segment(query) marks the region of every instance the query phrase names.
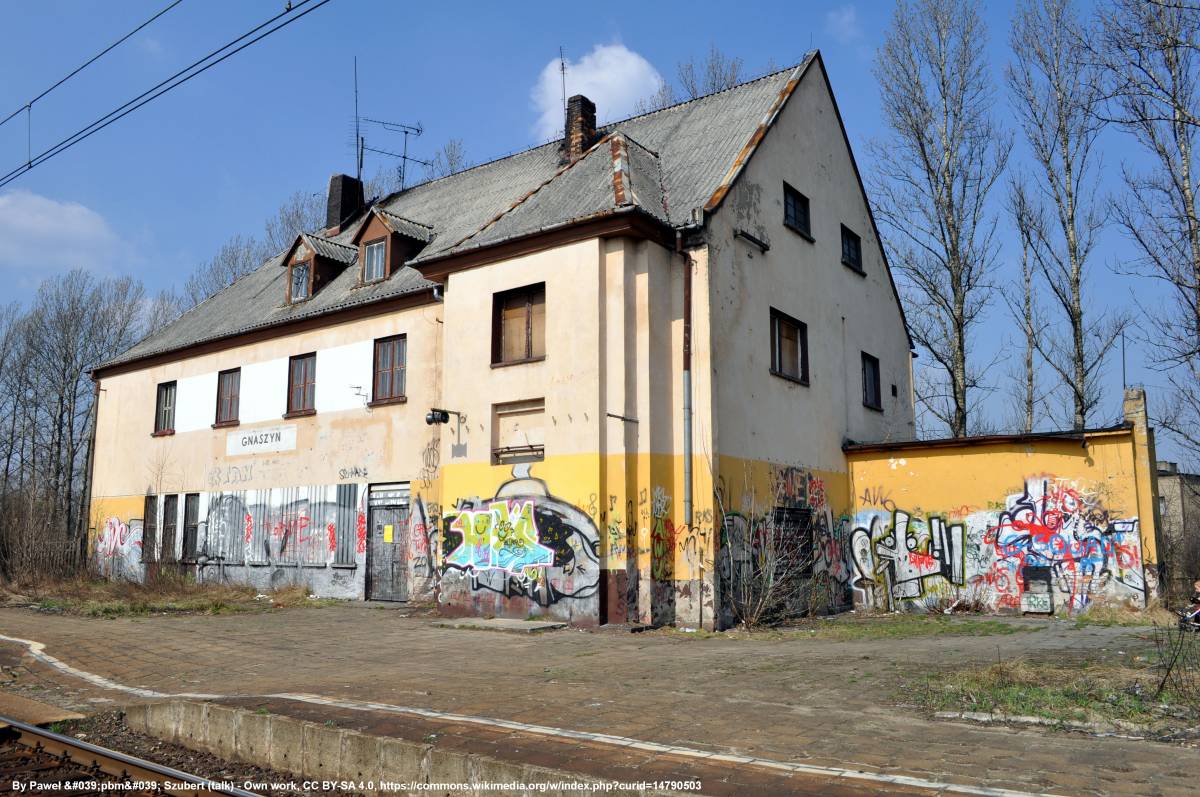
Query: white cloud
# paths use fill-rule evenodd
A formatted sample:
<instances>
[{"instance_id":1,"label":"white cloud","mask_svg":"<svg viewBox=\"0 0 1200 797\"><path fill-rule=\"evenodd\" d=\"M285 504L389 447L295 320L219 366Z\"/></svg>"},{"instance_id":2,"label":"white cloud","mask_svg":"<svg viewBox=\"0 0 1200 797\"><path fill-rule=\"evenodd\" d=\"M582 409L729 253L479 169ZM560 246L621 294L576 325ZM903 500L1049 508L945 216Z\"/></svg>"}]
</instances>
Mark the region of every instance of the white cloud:
<instances>
[{"instance_id":1,"label":"white cloud","mask_svg":"<svg viewBox=\"0 0 1200 797\"><path fill-rule=\"evenodd\" d=\"M838 8L832 9L825 14L825 22L824 27L826 32L842 45L849 44L860 37L862 32L859 23L855 6L851 5L846 5Z\"/></svg>"},{"instance_id":2,"label":"white cloud","mask_svg":"<svg viewBox=\"0 0 1200 797\"><path fill-rule=\"evenodd\" d=\"M584 94L597 105L598 123L631 115L637 101L654 93L662 80L656 69L643 57L620 44L598 45L576 62L567 61L566 85L567 95ZM554 59L544 67L531 93L532 105L539 115L533 129L539 141L562 136L564 119L561 77L558 60Z\"/></svg>"},{"instance_id":3,"label":"white cloud","mask_svg":"<svg viewBox=\"0 0 1200 797\"><path fill-rule=\"evenodd\" d=\"M114 265L128 248L100 214L76 202L62 202L21 189L0 194L0 278L9 279L14 277L23 282L32 279L36 280L51 273L79 267L106 269Z\"/></svg>"}]
</instances>

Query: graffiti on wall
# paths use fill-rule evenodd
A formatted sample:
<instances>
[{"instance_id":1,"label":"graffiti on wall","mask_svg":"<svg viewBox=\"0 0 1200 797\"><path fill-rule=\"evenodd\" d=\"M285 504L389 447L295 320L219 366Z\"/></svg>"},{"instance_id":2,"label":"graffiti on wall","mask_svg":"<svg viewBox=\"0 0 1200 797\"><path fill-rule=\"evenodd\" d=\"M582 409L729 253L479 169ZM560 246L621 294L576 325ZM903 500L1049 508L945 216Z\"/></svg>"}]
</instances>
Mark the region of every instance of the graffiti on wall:
<instances>
[{"instance_id":1,"label":"graffiti on wall","mask_svg":"<svg viewBox=\"0 0 1200 797\"><path fill-rule=\"evenodd\" d=\"M928 606L966 602L988 610L1006 609L1044 612L1081 610L1098 595L1142 601L1145 591L1138 518L1121 516L1105 506L1101 495L1066 479L1038 477L1026 480L1022 491L983 511L962 507L949 514L962 519L951 522L937 515L923 519L897 507L879 490L864 491L876 506L858 512L850 542L856 604L896 609L911 605Z\"/></svg>"},{"instance_id":2,"label":"graffiti on wall","mask_svg":"<svg viewBox=\"0 0 1200 797\"><path fill-rule=\"evenodd\" d=\"M115 517L109 517L97 531L93 555L100 574L108 578L124 580L135 580L141 577L142 569L142 519L131 519L128 524Z\"/></svg>"},{"instance_id":3,"label":"graffiti on wall","mask_svg":"<svg viewBox=\"0 0 1200 797\"><path fill-rule=\"evenodd\" d=\"M529 476L529 465L515 465L513 478L502 485L491 499L461 499L456 509L444 513L441 550L448 551L442 564L440 599L452 603L463 579L469 592L491 592L506 598L526 597L544 608L568 599L592 598L598 594L600 581L599 534L593 522L582 510L552 495L543 481Z\"/></svg>"}]
</instances>

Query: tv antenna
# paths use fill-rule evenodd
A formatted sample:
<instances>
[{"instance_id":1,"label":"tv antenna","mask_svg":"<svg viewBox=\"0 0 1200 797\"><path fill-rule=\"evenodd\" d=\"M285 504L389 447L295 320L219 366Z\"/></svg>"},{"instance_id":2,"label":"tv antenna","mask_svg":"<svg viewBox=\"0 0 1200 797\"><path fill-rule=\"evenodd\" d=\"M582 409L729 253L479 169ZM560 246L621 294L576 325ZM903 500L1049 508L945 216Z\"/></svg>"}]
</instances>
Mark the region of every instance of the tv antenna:
<instances>
[{"instance_id":1,"label":"tv antenna","mask_svg":"<svg viewBox=\"0 0 1200 797\"><path fill-rule=\"evenodd\" d=\"M363 141L360 131L360 121L358 99L357 58L355 55L354 60L354 99L355 121L356 176L356 179L361 183L363 160Z\"/></svg>"},{"instance_id":2,"label":"tv antenna","mask_svg":"<svg viewBox=\"0 0 1200 797\"><path fill-rule=\"evenodd\" d=\"M564 48L560 45L560 61L561 91L562 105L564 116L564 137L568 134L566 127L567 98L565 81L567 68L566 68Z\"/></svg>"},{"instance_id":3,"label":"tv antenna","mask_svg":"<svg viewBox=\"0 0 1200 797\"><path fill-rule=\"evenodd\" d=\"M419 121L414 125L356 116L356 126L359 121L378 125L389 132L402 133L404 137L402 151L398 153L365 145L365 137L360 138L360 149L400 159L399 172L401 191L406 186L406 167L409 162L420 164L428 167L433 166L431 162L407 155L409 136L418 137L423 134L423 127Z\"/></svg>"}]
</instances>

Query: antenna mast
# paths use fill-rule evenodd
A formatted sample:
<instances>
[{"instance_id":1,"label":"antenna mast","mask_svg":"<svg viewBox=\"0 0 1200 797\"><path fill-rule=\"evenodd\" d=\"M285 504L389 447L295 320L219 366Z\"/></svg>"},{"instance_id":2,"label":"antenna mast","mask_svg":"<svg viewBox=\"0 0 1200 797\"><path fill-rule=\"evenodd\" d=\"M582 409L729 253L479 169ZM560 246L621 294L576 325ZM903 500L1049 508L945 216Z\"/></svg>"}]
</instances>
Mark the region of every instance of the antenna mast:
<instances>
[{"instance_id":1,"label":"antenna mast","mask_svg":"<svg viewBox=\"0 0 1200 797\"><path fill-rule=\"evenodd\" d=\"M424 133L422 125L418 122L414 125L362 117L361 121L379 125L389 132L401 132L404 136L404 140L402 153L397 153L365 145L365 139L361 140L361 149L400 159L399 173L400 181L400 189L403 190L406 184L406 166L409 161L426 166L432 166L431 162L412 157L407 154L409 136L418 137Z\"/></svg>"},{"instance_id":2,"label":"antenna mast","mask_svg":"<svg viewBox=\"0 0 1200 797\"><path fill-rule=\"evenodd\" d=\"M566 70L564 47L560 46L560 65L561 83L562 105L564 116L564 138L568 133L566 126L567 98L565 82Z\"/></svg>"},{"instance_id":3,"label":"antenna mast","mask_svg":"<svg viewBox=\"0 0 1200 797\"><path fill-rule=\"evenodd\" d=\"M356 176L361 183L363 160L363 140L360 133L360 122L358 98L357 63L357 58L355 55L354 60L354 99L355 121Z\"/></svg>"}]
</instances>

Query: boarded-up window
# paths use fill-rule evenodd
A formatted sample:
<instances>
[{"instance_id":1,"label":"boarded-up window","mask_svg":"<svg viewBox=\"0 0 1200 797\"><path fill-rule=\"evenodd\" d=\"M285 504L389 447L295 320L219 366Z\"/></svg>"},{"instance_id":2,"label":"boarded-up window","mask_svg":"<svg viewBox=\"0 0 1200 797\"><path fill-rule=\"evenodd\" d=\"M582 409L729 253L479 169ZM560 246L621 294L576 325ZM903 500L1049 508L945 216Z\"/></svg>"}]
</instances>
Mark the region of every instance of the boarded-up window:
<instances>
[{"instance_id":1,"label":"boarded-up window","mask_svg":"<svg viewBox=\"0 0 1200 797\"><path fill-rule=\"evenodd\" d=\"M289 384L287 410L288 414L310 413L315 411L315 371L316 353L311 353L292 357L289 362Z\"/></svg>"},{"instance_id":2,"label":"boarded-up window","mask_svg":"<svg viewBox=\"0 0 1200 797\"><path fill-rule=\"evenodd\" d=\"M218 376L218 385L216 419L216 424L232 424L237 422L239 417L240 384L240 369L224 370Z\"/></svg>"},{"instance_id":3,"label":"boarded-up window","mask_svg":"<svg viewBox=\"0 0 1200 797\"><path fill-rule=\"evenodd\" d=\"M405 397L406 347L406 336L399 335L381 339L375 341L374 362L373 401L378 402L394 401Z\"/></svg>"},{"instance_id":4,"label":"boarded-up window","mask_svg":"<svg viewBox=\"0 0 1200 797\"><path fill-rule=\"evenodd\" d=\"M879 360L866 352L862 352L863 403L867 407L878 410L882 410L882 403L880 377L880 367Z\"/></svg>"},{"instance_id":5,"label":"boarded-up window","mask_svg":"<svg viewBox=\"0 0 1200 797\"><path fill-rule=\"evenodd\" d=\"M777 375L806 384L809 382L807 328L804 323L772 308L770 316L771 330L771 372Z\"/></svg>"},{"instance_id":6,"label":"boarded-up window","mask_svg":"<svg viewBox=\"0 0 1200 797\"><path fill-rule=\"evenodd\" d=\"M176 560L175 546L178 522L178 495L164 495L163 508L162 537L161 548L161 560L165 562L172 562Z\"/></svg>"},{"instance_id":7,"label":"boarded-up window","mask_svg":"<svg viewBox=\"0 0 1200 797\"><path fill-rule=\"evenodd\" d=\"M499 464L540 461L544 458L544 439L545 421L544 398L524 401L493 405L493 464Z\"/></svg>"},{"instance_id":8,"label":"boarded-up window","mask_svg":"<svg viewBox=\"0 0 1200 797\"><path fill-rule=\"evenodd\" d=\"M242 564L244 560L244 535L247 530L249 514L243 500L244 494L240 493L212 494L210 501L208 514L205 553L210 559L221 559L226 564Z\"/></svg>"},{"instance_id":9,"label":"boarded-up window","mask_svg":"<svg viewBox=\"0 0 1200 797\"><path fill-rule=\"evenodd\" d=\"M336 530L334 544L335 548L334 565L354 565L356 561L357 531L358 512L356 510L355 502L357 487L351 484L337 485L336 502Z\"/></svg>"},{"instance_id":10,"label":"boarded-up window","mask_svg":"<svg viewBox=\"0 0 1200 797\"><path fill-rule=\"evenodd\" d=\"M142 552L142 562L148 562L157 561L157 496L149 495L144 498L143 519Z\"/></svg>"},{"instance_id":11,"label":"boarded-up window","mask_svg":"<svg viewBox=\"0 0 1200 797\"><path fill-rule=\"evenodd\" d=\"M545 283L538 284L496 294L494 298L493 337L493 364L499 364L517 362L544 357L546 352L545 345Z\"/></svg>"},{"instance_id":12,"label":"boarded-up window","mask_svg":"<svg viewBox=\"0 0 1200 797\"><path fill-rule=\"evenodd\" d=\"M185 562L193 562L196 558L198 538L199 512L199 494L194 493L185 495L184 520L184 531L181 560Z\"/></svg>"}]
</instances>

